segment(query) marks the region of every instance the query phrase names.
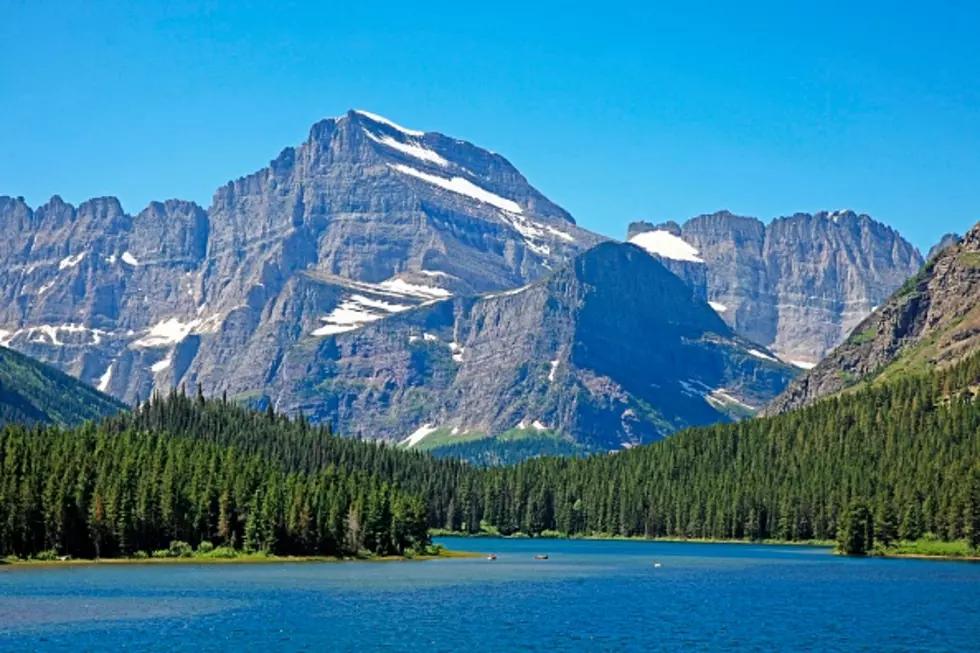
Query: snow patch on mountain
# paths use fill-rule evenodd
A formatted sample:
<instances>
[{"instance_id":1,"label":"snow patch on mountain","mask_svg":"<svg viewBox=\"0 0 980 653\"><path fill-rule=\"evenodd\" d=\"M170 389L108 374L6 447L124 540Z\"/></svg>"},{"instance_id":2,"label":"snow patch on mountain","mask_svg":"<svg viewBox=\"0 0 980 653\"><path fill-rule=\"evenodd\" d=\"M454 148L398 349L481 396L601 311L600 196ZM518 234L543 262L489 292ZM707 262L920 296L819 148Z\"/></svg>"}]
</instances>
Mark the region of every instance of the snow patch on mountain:
<instances>
[{"instance_id":1,"label":"snow patch on mountain","mask_svg":"<svg viewBox=\"0 0 980 653\"><path fill-rule=\"evenodd\" d=\"M424 132L406 128L382 116L363 110L358 109L353 112L376 123L385 125L406 135L419 137L424 135Z\"/></svg>"},{"instance_id":2,"label":"snow patch on mountain","mask_svg":"<svg viewBox=\"0 0 980 653\"><path fill-rule=\"evenodd\" d=\"M387 135L381 136L377 136L365 129L364 132L371 140L382 145L423 161L445 167L450 164L447 160L434 151L415 143L403 143Z\"/></svg>"},{"instance_id":3,"label":"snow patch on mountain","mask_svg":"<svg viewBox=\"0 0 980 653\"><path fill-rule=\"evenodd\" d=\"M98 383L97 388L100 392L106 392L109 386L110 381L111 381L114 363L110 363L106 370L100 378Z\"/></svg>"},{"instance_id":4,"label":"snow patch on mountain","mask_svg":"<svg viewBox=\"0 0 980 653\"><path fill-rule=\"evenodd\" d=\"M169 368L172 362L172 356L169 356L153 364L150 368L152 372L157 373Z\"/></svg>"},{"instance_id":5,"label":"snow patch on mountain","mask_svg":"<svg viewBox=\"0 0 980 653\"><path fill-rule=\"evenodd\" d=\"M437 287L410 283L403 280L395 278L384 281L377 285L381 288L398 294L431 299L442 299L450 297L451 293L447 290Z\"/></svg>"},{"instance_id":6,"label":"snow patch on mountain","mask_svg":"<svg viewBox=\"0 0 980 653\"><path fill-rule=\"evenodd\" d=\"M699 256L698 250L677 236L665 230L657 230L639 233L630 238L629 242L641 247L650 253L674 260L702 263L705 261Z\"/></svg>"},{"instance_id":7,"label":"snow patch on mountain","mask_svg":"<svg viewBox=\"0 0 980 653\"><path fill-rule=\"evenodd\" d=\"M125 264L136 267L139 264L138 260L128 251L127 251L122 254L121 259Z\"/></svg>"},{"instance_id":8,"label":"snow patch on mountain","mask_svg":"<svg viewBox=\"0 0 980 653\"><path fill-rule=\"evenodd\" d=\"M420 442L427 436L437 430L437 427L428 423L421 426L404 440L402 441L401 445L408 447L412 447L416 445Z\"/></svg>"},{"instance_id":9,"label":"snow patch on mountain","mask_svg":"<svg viewBox=\"0 0 980 653\"><path fill-rule=\"evenodd\" d=\"M748 353L753 356L760 359L775 362L779 362L777 359L763 352L756 349L747 349Z\"/></svg>"},{"instance_id":10,"label":"snow patch on mountain","mask_svg":"<svg viewBox=\"0 0 980 653\"><path fill-rule=\"evenodd\" d=\"M59 338L63 332L70 335L81 334L88 334L91 338L91 342L86 344L99 345L102 341L102 336L106 335L106 332L98 329L93 329L77 324L64 324L60 325L41 325L26 327L17 331L10 336L8 342L21 334L25 334L30 342L58 346L66 344Z\"/></svg>"},{"instance_id":11,"label":"snow patch on mountain","mask_svg":"<svg viewBox=\"0 0 980 653\"><path fill-rule=\"evenodd\" d=\"M63 270L67 268L71 268L74 267L84 259L87 253L88 252L82 252L74 256L68 256L62 259L58 264L59 270Z\"/></svg>"},{"instance_id":12,"label":"snow patch on mountain","mask_svg":"<svg viewBox=\"0 0 980 653\"><path fill-rule=\"evenodd\" d=\"M186 323L176 318L170 318L152 326L145 336L131 343L130 348L154 348L174 345L184 340L202 321L197 318Z\"/></svg>"},{"instance_id":13,"label":"snow patch on mountain","mask_svg":"<svg viewBox=\"0 0 980 653\"><path fill-rule=\"evenodd\" d=\"M455 177L447 178L423 172L402 164L387 164L390 168L400 173L411 176L450 191L519 215L523 210L516 202L502 197L482 188L462 177Z\"/></svg>"},{"instance_id":14,"label":"snow patch on mountain","mask_svg":"<svg viewBox=\"0 0 980 653\"><path fill-rule=\"evenodd\" d=\"M727 310L727 306L723 304L712 301L708 301L709 306L717 312L722 313Z\"/></svg>"},{"instance_id":15,"label":"snow patch on mountain","mask_svg":"<svg viewBox=\"0 0 980 653\"><path fill-rule=\"evenodd\" d=\"M396 304L370 298L363 295L356 294L346 298L329 314L320 319L327 324L312 331L313 336L327 336L351 331L367 324L381 319L392 313L408 310L412 306L401 304Z\"/></svg>"},{"instance_id":16,"label":"snow patch on mountain","mask_svg":"<svg viewBox=\"0 0 980 653\"><path fill-rule=\"evenodd\" d=\"M812 369L816 367L817 363L807 361L791 360L790 364L801 369L808 370Z\"/></svg>"}]
</instances>

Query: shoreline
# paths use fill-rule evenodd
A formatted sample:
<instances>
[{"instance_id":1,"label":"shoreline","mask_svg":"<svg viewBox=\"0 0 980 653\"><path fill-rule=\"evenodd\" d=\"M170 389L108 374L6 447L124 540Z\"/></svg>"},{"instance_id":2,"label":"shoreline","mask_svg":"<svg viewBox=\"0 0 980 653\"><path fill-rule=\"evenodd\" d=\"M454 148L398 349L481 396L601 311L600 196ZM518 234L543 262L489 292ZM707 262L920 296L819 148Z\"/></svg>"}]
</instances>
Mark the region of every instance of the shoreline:
<instances>
[{"instance_id":1,"label":"shoreline","mask_svg":"<svg viewBox=\"0 0 980 653\"><path fill-rule=\"evenodd\" d=\"M885 553L884 555L874 556L870 555L864 557L876 557L884 559L912 559L942 561L956 561L970 563L980 563L980 556L943 555L939 554L933 555L920 553Z\"/></svg>"},{"instance_id":2,"label":"shoreline","mask_svg":"<svg viewBox=\"0 0 980 653\"><path fill-rule=\"evenodd\" d=\"M833 551L837 543L832 540L787 541L771 539L761 540L665 537L618 536L597 534L568 536L564 535L544 535L530 536L522 534L512 535L502 535L483 532L479 533L459 533L436 530L430 534L434 537L452 537L472 539L483 539L496 538L508 540L570 540L680 543L757 545L766 546L805 546L831 549L830 554L839 555ZM915 559L941 561L980 562L980 555L968 555L886 552L876 555L870 554L858 557L875 557L885 559Z\"/></svg>"},{"instance_id":3,"label":"shoreline","mask_svg":"<svg viewBox=\"0 0 980 653\"><path fill-rule=\"evenodd\" d=\"M293 556L243 555L230 558L199 556L169 558L107 558L87 559L81 558L62 560L35 560L31 559L5 560L0 561L0 571L22 568L101 566L156 565L233 565L292 564L422 562L443 559L480 558L483 554L467 551L444 551L438 554L409 556L349 557L314 556Z\"/></svg>"},{"instance_id":4,"label":"shoreline","mask_svg":"<svg viewBox=\"0 0 980 653\"><path fill-rule=\"evenodd\" d=\"M530 536L522 534L516 535L505 535L485 533L467 533L436 530L430 533L431 537L452 537L472 539L538 540L603 541L646 542L716 544L733 544L779 546L789 546L834 547L836 542L829 540L785 541L771 539L761 540L664 537L620 536L595 534L589 535L544 535Z\"/></svg>"}]
</instances>

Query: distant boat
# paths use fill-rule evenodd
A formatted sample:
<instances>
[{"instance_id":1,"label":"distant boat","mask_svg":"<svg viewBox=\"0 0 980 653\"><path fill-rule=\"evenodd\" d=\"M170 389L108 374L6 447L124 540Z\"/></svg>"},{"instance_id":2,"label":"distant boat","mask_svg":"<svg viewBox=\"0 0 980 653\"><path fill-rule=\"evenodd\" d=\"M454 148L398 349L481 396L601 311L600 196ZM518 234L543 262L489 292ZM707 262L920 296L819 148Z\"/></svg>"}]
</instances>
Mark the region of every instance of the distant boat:
<instances>
[{"instance_id":1,"label":"distant boat","mask_svg":"<svg viewBox=\"0 0 980 653\"><path fill-rule=\"evenodd\" d=\"M536 555L535 558L537 560L548 560L548 555L538 554L540 555Z\"/></svg>"},{"instance_id":2,"label":"distant boat","mask_svg":"<svg viewBox=\"0 0 980 653\"><path fill-rule=\"evenodd\" d=\"M497 558L498 557L494 554L491 554L487 556L487 560L491 561L495 561Z\"/></svg>"},{"instance_id":3,"label":"distant boat","mask_svg":"<svg viewBox=\"0 0 980 653\"><path fill-rule=\"evenodd\" d=\"M657 562L659 563L654 563L654 568L659 568L661 567L661 563Z\"/></svg>"}]
</instances>

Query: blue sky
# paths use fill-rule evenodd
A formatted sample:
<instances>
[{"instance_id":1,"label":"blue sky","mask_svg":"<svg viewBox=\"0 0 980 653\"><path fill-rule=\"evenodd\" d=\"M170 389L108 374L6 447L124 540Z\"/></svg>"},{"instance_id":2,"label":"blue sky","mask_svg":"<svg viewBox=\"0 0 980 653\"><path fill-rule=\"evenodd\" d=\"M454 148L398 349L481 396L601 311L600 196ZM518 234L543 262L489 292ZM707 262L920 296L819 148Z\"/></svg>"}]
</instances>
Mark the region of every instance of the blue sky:
<instances>
[{"instance_id":1,"label":"blue sky","mask_svg":"<svg viewBox=\"0 0 980 653\"><path fill-rule=\"evenodd\" d=\"M916 4L888 2L751 3L598 3L582 9L559 3L219 2L202 3L5 0L0 18L0 194L23 195L34 206L56 193L75 204L98 195L116 195L134 213L153 200L179 196L208 205L218 185L261 168L285 146L301 143L313 122L358 106L414 128L440 131L504 154L542 191L594 231L621 238L629 221L678 219L724 208L765 219L800 211L852 208L890 223L923 249L946 231L964 231L980 219L980 5L973 2Z\"/></svg>"}]
</instances>

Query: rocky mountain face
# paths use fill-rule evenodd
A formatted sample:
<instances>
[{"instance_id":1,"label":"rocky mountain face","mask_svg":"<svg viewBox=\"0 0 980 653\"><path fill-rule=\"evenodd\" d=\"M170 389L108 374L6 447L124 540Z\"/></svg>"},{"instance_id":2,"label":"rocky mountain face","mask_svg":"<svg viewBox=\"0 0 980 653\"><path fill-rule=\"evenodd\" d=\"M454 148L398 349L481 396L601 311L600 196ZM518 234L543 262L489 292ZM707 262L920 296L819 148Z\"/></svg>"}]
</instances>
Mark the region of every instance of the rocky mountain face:
<instances>
[{"instance_id":1,"label":"rocky mountain face","mask_svg":"<svg viewBox=\"0 0 980 653\"><path fill-rule=\"evenodd\" d=\"M447 442L517 430L573 434L579 443L596 450L650 442L686 426L723 421L748 414L776 395L796 372L768 352L734 334L707 304L697 301L683 283L639 247L608 242L585 252L540 281L508 291L429 302L351 331L321 336L310 333L286 351L270 386L270 399L282 409L335 423L345 433L365 437L404 438L416 446L433 435ZM359 301L363 304L386 299L373 294ZM254 385L221 388L232 394ZM306 297L315 290L290 294Z\"/></svg>"},{"instance_id":2,"label":"rocky mountain face","mask_svg":"<svg viewBox=\"0 0 980 653\"><path fill-rule=\"evenodd\" d=\"M640 225L630 237L638 247L606 243L537 191L504 157L441 134L411 130L368 112L355 111L314 124L304 144L284 150L264 169L218 188L209 209L179 199L155 204L132 216L113 198L97 198L74 207L56 197L34 210L18 198L0 197L0 222L7 236L0 245L0 342L53 365L131 404L158 390L183 385L332 422L344 433L397 440L522 431L572 437L593 448L619 447L660 437L684 426L749 414L781 391L794 372L775 359L767 344L788 360L812 361L907 275L919 256L897 234L861 215L793 216L766 227L756 220L720 214L669 225ZM652 251L686 286L649 255Z\"/></svg>"},{"instance_id":3,"label":"rocky mountain face","mask_svg":"<svg viewBox=\"0 0 980 653\"><path fill-rule=\"evenodd\" d=\"M211 389L233 376L261 384L272 378L285 346L319 327L351 328L387 314L388 306L358 306L350 297L348 282L363 282L401 308L445 296L511 289L532 281L602 239L577 227L570 216L535 190L505 158L440 134L410 131L376 115L353 111L340 118L318 122L303 145L285 150L265 169L218 189L210 210L179 200L152 204L134 217L124 212L116 198L98 198L74 207L55 197L34 211L20 199L0 197L0 221L5 231L0 272L0 342L40 358L130 403L146 397L153 389L198 380ZM302 316L277 313L293 292L309 292ZM336 311L337 322L322 324L320 318Z\"/></svg>"},{"instance_id":4,"label":"rocky mountain face","mask_svg":"<svg viewBox=\"0 0 980 653\"><path fill-rule=\"evenodd\" d=\"M766 409L768 414L777 414L801 407L861 383L868 383L953 364L980 349L980 224L971 230L959 243L943 248L913 277L857 327L847 340L816 367L796 381Z\"/></svg>"},{"instance_id":5,"label":"rocky mountain face","mask_svg":"<svg viewBox=\"0 0 980 653\"><path fill-rule=\"evenodd\" d=\"M631 225L628 239L657 255L694 289L695 294L704 297L737 332L772 349L780 358L807 369L815 364L924 263L918 251L895 231L867 216L848 211L795 215L774 220L768 226L757 219L723 212L695 217L681 225L637 223Z\"/></svg>"},{"instance_id":6,"label":"rocky mountain face","mask_svg":"<svg viewBox=\"0 0 980 653\"><path fill-rule=\"evenodd\" d=\"M931 247L926 257L927 261L932 259L946 248L961 242L962 238L961 236L955 233L948 233L943 235L937 243Z\"/></svg>"}]
</instances>

